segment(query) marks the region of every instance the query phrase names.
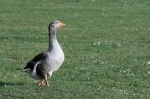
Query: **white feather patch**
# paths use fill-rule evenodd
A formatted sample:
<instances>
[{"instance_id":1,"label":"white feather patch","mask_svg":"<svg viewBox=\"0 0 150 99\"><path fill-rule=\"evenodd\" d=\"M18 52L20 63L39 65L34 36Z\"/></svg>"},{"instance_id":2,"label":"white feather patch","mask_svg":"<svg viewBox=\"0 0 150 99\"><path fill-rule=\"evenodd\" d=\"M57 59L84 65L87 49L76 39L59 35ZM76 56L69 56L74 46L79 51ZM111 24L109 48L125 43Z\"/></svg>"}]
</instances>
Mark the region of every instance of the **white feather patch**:
<instances>
[{"instance_id":1,"label":"white feather patch","mask_svg":"<svg viewBox=\"0 0 150 99\"><path fill-rule=\"evenodd\" d=\"M32 74L32 76L36 76L36 71L37 65L41 62L37 62L34 67Z\"/></svg>"},{"instance_id":2,"label":"white feather patch","mask_svg":"<svg viewBox=\"0 0 150 99\"><path fill-rule=\"evenodd\" d=\"M31 77L38 80L39 78L40 77L36 74L36 70L37 66L40 62L37 62L34 66L34 68L32 72L32 74L30 74Z\"/></svg>"}]
</instances>

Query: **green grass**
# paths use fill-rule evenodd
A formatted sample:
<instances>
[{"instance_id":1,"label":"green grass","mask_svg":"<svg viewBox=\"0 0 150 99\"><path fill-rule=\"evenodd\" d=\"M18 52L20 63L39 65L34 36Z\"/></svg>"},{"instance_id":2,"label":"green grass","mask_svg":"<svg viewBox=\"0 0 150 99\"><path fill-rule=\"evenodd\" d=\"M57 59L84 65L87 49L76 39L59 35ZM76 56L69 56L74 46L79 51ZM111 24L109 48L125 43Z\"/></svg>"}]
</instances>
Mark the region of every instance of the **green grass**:
<instances>
[{"instance_id":1,"label":"green grass","mask_svg":"<svg viewBox=\"0 0 150 99\"><path fill-rule=\"evenodd\" d=\"M88 0L24 0L1 0L0 3L0 72L0 99L52 99L129 99L148 99L150 96L150 66L143 64L150 60L150 20L150 0L94 0L96 1ZM33 80L26 74L21 71L28 61L41 51L47 50L48 44L47 29L49 22L56 19L65 23L66 27L58 30L57 36L65 54L65 61L62 67L57 72L53 73L53 77L49 78L50 87L42 86L44 87L38 86L37 81Z\"/></svg>"}]
</instances>

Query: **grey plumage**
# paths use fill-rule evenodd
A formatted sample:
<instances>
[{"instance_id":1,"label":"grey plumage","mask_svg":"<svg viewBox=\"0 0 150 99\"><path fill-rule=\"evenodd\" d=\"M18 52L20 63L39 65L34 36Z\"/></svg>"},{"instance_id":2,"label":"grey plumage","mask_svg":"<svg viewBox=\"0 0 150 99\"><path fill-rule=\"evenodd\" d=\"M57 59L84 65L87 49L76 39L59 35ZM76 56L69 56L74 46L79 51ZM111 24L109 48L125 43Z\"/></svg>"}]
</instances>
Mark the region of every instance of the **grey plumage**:
<instances>
[{"instance_id":1,"label":"grey plumage","mask_svg":"<svg viewBox=\"0 0 150 99\"><path fill-rule=\"evenodd\" d=\"M57 40L56 34L56 30L57 28L65 26L66 25L58 21L53 21L49 24L48 28L49 34L49 47L47 51L43 52L42 52L34 57L34 58L29 61L24 69L25 72L29 73L30 76L35 79L40 80L39 85L43 85L43 81L45 78L46 85L49 86L47 79L47 77L52 76L52 73L57 70L59 69L62 64L64 60L64 54Z\"/></svg>"}]
</instances>

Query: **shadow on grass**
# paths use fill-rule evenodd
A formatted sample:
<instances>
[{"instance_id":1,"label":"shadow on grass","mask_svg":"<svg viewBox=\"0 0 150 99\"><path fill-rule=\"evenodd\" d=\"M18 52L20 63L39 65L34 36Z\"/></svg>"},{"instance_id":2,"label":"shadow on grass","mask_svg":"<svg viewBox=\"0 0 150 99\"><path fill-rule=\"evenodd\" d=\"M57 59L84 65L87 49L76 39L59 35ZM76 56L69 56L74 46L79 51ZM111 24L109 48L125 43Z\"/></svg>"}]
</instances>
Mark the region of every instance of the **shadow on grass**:
<instances>
[{"instance_id":1,"label":"shadow on grass","mask_svg":"<svg viewBox=\"0 0 150 99\"><path fill-rule=\"evenodd\" d=\"M0 86L6 86L13 85L11 86L16 85L24 85L24 83L22 82L15 82L17 83L13 82L12 83L10 82L6 82L0 81Z\"/></svg>"}]
</instances>

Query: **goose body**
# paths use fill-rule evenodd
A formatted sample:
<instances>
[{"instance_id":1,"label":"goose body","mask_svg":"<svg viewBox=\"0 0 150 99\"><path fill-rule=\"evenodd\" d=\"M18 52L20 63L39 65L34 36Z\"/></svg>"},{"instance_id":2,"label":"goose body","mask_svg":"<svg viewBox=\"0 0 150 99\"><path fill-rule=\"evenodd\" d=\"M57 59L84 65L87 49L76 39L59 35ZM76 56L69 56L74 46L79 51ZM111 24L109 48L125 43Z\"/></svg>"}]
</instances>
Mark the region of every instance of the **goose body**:
<instances>
[{"instance_id":1,"label":"goose body","mask_svg":"<svg viewBox=\"0 0 150 99\"><path fill-rule=\"evenodd\" d=\"M45 80L47 86L49 86L49 84L47 78L52 75L53 72L58 70L61 66L64 60L64 55L63 51L60 46L57 40L56 35L56 30L57 28L65 26L66 25L58 21L52 21L49 25L48 29L49 31L49 47L47 51L42 52L37 55L27 63L27 65L25 66L23 71L27 72L29 75L29 76L33 78L33 79L40 80L39 83L39 85L44 85L44 82L43 81Z\"/></svg>"}]
</instances>

